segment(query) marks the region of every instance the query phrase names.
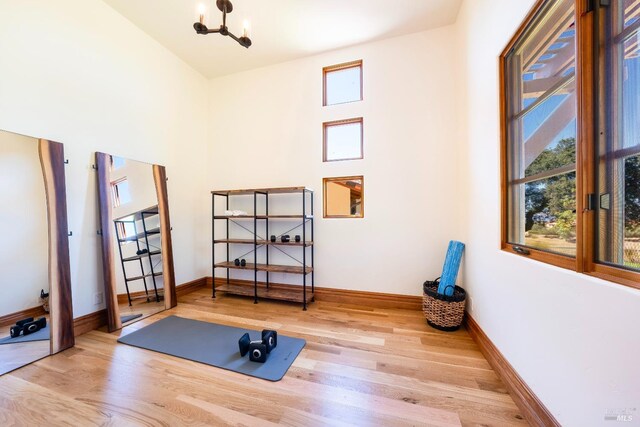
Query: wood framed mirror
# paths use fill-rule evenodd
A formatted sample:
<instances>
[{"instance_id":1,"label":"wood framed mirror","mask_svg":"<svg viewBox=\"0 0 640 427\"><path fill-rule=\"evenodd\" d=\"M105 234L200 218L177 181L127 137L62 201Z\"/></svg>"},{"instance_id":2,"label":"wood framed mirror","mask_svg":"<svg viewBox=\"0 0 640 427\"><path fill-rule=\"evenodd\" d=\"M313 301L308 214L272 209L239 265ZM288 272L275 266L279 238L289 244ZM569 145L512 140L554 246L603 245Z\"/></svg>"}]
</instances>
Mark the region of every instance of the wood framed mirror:
<instances>
[{"instance_id":1,"label":"wood framed mirror","mask_svg":"<svg viewBox=\"0 0 640 427\"><path fill-rule=\"evenodd\" d=\"M96 164L98 176L98 196L102 242L103 272L109 331L114 331L159 312L177 306L166 178L166 172L163 166L136 161L103 153L96 153Z\"/></svg>"},{"instance_id":2,"label":"wood framed mirror","mask_svg":"<svg viewBox=\"0 0 640 427\"><path fill-rule=\"evenodd\" d=\"M0 269L2 276L0 283L0 375L50 355L74 346L73 315L70 272L65 181L65 165L63 144L47 140L35 138L0 130L0 193L4 201L0 205Z\"/></svg>"}]
</instances>

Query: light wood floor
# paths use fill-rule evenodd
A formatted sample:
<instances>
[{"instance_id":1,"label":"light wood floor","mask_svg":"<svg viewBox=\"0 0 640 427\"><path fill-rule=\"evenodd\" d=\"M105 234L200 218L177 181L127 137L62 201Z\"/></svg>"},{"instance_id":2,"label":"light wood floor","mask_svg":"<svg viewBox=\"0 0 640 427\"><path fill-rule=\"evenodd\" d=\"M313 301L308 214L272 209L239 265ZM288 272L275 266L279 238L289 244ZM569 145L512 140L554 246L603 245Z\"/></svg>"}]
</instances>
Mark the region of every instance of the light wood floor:
<instances>
[{"instance_id":1,"label":"light wood floor","mask_svg":"<svg viewBox=\"0 0 640 427\"><path fill-rule=\"evenodd\" d=\"M143 425L147 426L218 425L267 426L277 424L306 426L345 425L370 426L412 426L423 425L446 426L526 425L503 385L466 332L442 333L427 327L420 311L380 309L316 302L304 313L298 305L267 301L254 306L250 299L222 295L216 300L211 299L209 290L202 289L181 298L177 308L152 316L125 328L121 333L125 334L169 315L173 315L255 329L272 328L283 334L307 339L307 344L283 380L274 383L165 355L116 343L119 334L93 331L77 338L76 347L0 377L0 425Z\"/></svg>"},{"instance_id":2,"label":"light wood floor","mask_svg":"<svg viewBox=\"0 0 640 427\"><path fill-rule=\"evenodd\" d=\"M121 317L128 315L134 315L141 314L142 316L132 320L123 324L125 326L135 323L164 310L165 308L165 303L163 299L158 302L152 299L149 303L144 299L140 300L134 300L131 307L127 303L119 304L119 313Z\"/></svg>"}]
</instances>

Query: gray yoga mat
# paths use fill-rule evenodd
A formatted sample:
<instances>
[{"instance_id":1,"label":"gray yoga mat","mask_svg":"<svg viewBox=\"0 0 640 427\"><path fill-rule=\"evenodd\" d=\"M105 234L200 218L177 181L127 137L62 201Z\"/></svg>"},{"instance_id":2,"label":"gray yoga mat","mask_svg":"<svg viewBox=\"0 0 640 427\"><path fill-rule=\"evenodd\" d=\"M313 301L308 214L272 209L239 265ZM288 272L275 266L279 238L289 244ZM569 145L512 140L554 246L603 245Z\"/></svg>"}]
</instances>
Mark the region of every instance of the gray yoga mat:
<instances>
[{"instance_id":1,"label":"gray yoga mat","mask_svg":"<svg viewBox=\"0 0 640 427\"><path fill-rule=\"evenodd\" d=\"M129 315L125 315L121 316L121 323L126 323L137 318L142 317L142 314L133 314Z\"/></svg>"},{"instance_id":2,"label":"gray yoga mat","mask_svg":"<svg viewBox=\"0 0 640 427\"><path fill-rule=\"evenodd\" d=\"M36 332L28 335L20 335L19 337L13 338L9 336L0 339L0 345L34 341L50 340L50 332L49 325L47 322L47 326Z\"/></svg>"},{"instance_id":3,"label":"gray yoga mat","mask_svg":"<svg viewBox=\"0 0 640 427\"><path fill-rule=\"evenodd\" d=\"M249 361L249 354L242 358L239 353L238 340L244 333L248 332L253 340L261 339L261 331L238 328L173 316L169 316L150 325L121 337L118 342L190 360L245 374L251 376L271 381L279 381L286 373L306 343L305 340L279 335L277 347L269 354L266 363L260 363Z\"/></svg>"}]
</instances>

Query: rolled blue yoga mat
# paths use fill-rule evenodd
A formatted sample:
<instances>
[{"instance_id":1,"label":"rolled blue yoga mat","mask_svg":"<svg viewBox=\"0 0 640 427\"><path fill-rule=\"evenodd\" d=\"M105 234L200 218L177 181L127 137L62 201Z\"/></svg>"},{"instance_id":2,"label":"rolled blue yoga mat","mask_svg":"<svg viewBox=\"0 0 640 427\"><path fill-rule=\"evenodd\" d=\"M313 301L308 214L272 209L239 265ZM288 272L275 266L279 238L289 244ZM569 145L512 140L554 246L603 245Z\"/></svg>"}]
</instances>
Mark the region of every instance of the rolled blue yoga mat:
<instances>
[{"instance_id":1,"label":"rolled blue yoga mat","mask_svg":"<svg viewBox=\"0 0 640 427\"><path fill-rule=\"evenodd\" d=\"M456 281L465 245L463 243L456 241L450 241L444 265L437 292L442 295L449 296L453 296Z\"/></svg>"}]
</instances>

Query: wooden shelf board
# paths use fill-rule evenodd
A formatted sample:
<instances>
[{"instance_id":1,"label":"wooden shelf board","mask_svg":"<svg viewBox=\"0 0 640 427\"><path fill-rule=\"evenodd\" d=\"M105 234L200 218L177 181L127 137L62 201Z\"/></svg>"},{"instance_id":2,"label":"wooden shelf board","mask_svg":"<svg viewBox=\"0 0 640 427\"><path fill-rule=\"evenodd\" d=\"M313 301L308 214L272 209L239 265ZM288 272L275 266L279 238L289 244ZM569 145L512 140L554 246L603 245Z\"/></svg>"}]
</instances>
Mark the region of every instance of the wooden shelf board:
<instances>
[{"instance_id":1,"label":"wooden shelf board","mask_svg":"<svg viewBox=\"0 0 640 427\"><path fill-rule=\"evenodd\" d=\"M147 277L155 276L157 277L162 275L164 273L160 272L157 272L152 274L150 273L143 275L135 276L130 278L124 279L129 282L130 281L140 280Z\"/></svg>"},{"instance_id":2,"label":"wooden shelf board","mask_svg":"<svg viewBox=\"0 0 640 427\"><path fill-rule=\"evenodd\" d=\"M256 192L272 194L276 194L299 193L305 191L314 192L310 189L303 186L301 187L282 187L268 188L250 189L228 190L217 190L211 191L212 194L221 195L251 195Z\"/></svg>"},{"instance_id":3,"label":"wooden shelf board","mask_svg":"<svg viewBox=\"0 0 640 427\"><path fill-rule=\"evenodd\" d=\"M260 245L286 246L312 246L314 242L308 241L304 244L303 242L298 242L292 241L284 243L280 241L272 242L269 240L257 240L257 244ZM216 239L213 243L219 243L242 244L254 244L254 239Z\"/></svg>"},{"instance_id":4,"label":"wooden shelf board","mask_svg":"<svg viewBox=\"0 0 640 427\"><path fill-rule=\"evenodd\" d=\"M303 301L303 290L301 285L300 290L296 290L276 288L271 288L267 289L265 285L258 285L257 290L259 299L270 299L279 300L302 303ZM231 294L254 297L254 287L234 284L226 284L221 286L216 286L216 292L220 291ZM308 287L306 297L307 303L311 302L314 296Z\"/></svg>"},{"instance_id":5,"label":"wooden shelf board","mask_svg":"<svg viewBox=\"0 0 640 427\"><path fill-rule=\"evenodd\" d=\"M222 215L214 215L213 218L216 219L312 219L315 217L312 215L305 215L307 216L299 215L238 215L234 216Z\"/></svg>"},{"instance_id":6,"label":"wooden shelf board","mask_svg":"<svg viewBox=\"0 0 640 427\"><path fill-rule=\"evenodd\" d=\"M257 270L260 271L273 272L277 272L295 274L304 274L303 266L276 265L257 264ZM245 267L240 266L236 266L233 262L223 262L214 264L216 268L229 268L233 269L254 270L254 263L247 263ZM314 270L310 267L306 267L306 273L310 273Z\"/></svg>"},{"instance_id":7,"label":"wooden shelf board","mask_svg":"<svg viewBox=\"0 0 640 427\"><path fill-rule=\"evenodd\" d=\"M131 296L131 301L138 300L146 300L147 298L150 300L155 301L156 297L154 292L152 291L154 290L150 290L149 295L141 295ZM163 300L164 296L162 290L158 290L158 297Z\"/></svg>"},{"instance_id":8,"label":"wooden shelf board","mask_svg":"<svg viewBox=\"0 0 640 427\"><path fill-rule=\"evenodd\" d=\"M133 220L139 221L142 217L142 214L149 216L157 215L159 213L157 205L150 207L130 214L114 219L114 221L119 222L129 222Z\"/></svg>"},{"instance_id":9,"label":"wooden shelf board","mask_svg":"<svg viewBox=\"0 0 640 427\"><path fill-rule=\"evenodd\" d=\"M141 239L145 236L145 232L141 232L134 236L130 236L123 239L119 239L119 242L123 243L124 242L130 242L135 241ZM160 234L160 228L156 228L148 230L147 231L146 235L151 235Z\"/></svg>"},{"instance_id":10,"label":"wooden shelf board","mask_svg":"<svg viewBox=\"0 0 640 427\"><path fill-rule=\"evenodd\" d=\"M143 254L130 257L129 257L122 259L123 262L127 262L142 259L140 258L145 258L149 256L149 253L145 253ZM154 251L150 252L150 255L153 256L161 254L161 251L157 250L159 251Z\"/></svg>"}]
</instances>

